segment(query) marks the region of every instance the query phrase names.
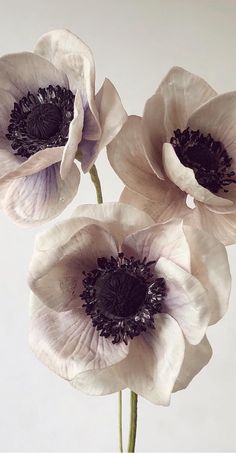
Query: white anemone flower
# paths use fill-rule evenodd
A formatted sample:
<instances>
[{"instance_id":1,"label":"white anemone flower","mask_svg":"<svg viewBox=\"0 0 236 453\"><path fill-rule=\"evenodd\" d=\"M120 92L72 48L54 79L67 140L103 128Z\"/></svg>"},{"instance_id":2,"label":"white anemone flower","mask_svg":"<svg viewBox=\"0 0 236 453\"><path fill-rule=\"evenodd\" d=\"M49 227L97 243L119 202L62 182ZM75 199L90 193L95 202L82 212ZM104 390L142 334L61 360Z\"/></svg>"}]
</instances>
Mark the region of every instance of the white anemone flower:
<instances>
[{"instance_id":1,"label":"white anemone flower","mask_svg":"<svg viewBox=\"0 0 236 453\"><path fill-rule=\"evenodd\" d=\"M106 78L99 92L95 96L95 72L94 61L91 51L77 36L66 30L56 30L45 34L39 40L33 52L26 52L7 55L0 58L0 197L2 209L15 221L23 225L32 225L47 221L60 214L77 193L80 180L80 173L75 161L75 157L79 158L83 172L88 172L97 158L99 152L117 133L126 119L126 115L117 92L111 82Z\"/></svg>"},{"instance_id":2,"label":"white anemone flower","mask_svg":"<svg viewBox=\"0 0 236 453\"><path fill-rule=\"evenodd\" d=\"M155 93L146 103L142 120L138 117L130 117L119 134L109 146L108 156L112 166L127 187L120 200L143 209L152 215L156 221L166 220L191 213L190 222L214 235L226 245L236 243L236 92L218 95L203 79L181 68L175 67L166 76ZM187 195L194 200L195 209L188 211L186 203Z\"/></svg>"},{"instance_id":3,"label":"white anemone flower","mask_svg":"<svg viewBox=\"0 0 236 453\"><path fill-rule=\"evenodd\" d=\"M227 308L231 282L228 262L225 247L213 237L178 220L157 224L146 214L131 206L120 203L106 203L102 205L86 205L78 208L73 217L57 225L37 238L29 271L29 282L32 290L31 301L30 344L37 357L50 369L71 383L76 388L90 395L104 395L128 388L155 404L168 405L172 392L185 388L193 378L210 360L212 351L206 336L207 325L215 323L222 317Z\"/></svg>"}]
</instances>

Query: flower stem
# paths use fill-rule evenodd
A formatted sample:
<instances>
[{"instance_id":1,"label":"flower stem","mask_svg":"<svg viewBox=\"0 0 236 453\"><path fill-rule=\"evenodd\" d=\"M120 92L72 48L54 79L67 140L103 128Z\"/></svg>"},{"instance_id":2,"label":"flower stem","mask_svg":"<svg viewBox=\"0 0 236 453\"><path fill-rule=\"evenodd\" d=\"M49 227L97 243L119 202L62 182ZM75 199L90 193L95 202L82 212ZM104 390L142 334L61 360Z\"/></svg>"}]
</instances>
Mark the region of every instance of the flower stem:
<instances>
[{"instance_id":1,"label":"flower stem","mask_svg":"<svg viewBox=\"0 0 236 453\"><path fill-rule=\"evenodd\" d=\"M123 453L123 438L122 421L122 391L119 391L119 449L120 453Z\"/></svg>"},{"instance_id":2,"label":"flower stem","mask_svg":"<svg viewBox=\"0 0 236 453\"><path fill-rule=\"evenodd\" d=\"M102 194L101 185L97 170L95 165L94 164L90 171L90 176L93 183L95 187L97 198L97 203L101 204L102 202L103 204L103 198Z\"/></svg>"},{"instance_id":3,"label":"flower stem","mask_svg":"<svg viewBox=\"0 0 236 453\"><path fill-rule=\"evenodd\" d=\"M135 452L136 433L137 431L137 408L138 396L135 392L131 391L130 398L131 407L130 420L130 428L129 439L128 452L131 453Z\"/></svg>"}]
</instances>

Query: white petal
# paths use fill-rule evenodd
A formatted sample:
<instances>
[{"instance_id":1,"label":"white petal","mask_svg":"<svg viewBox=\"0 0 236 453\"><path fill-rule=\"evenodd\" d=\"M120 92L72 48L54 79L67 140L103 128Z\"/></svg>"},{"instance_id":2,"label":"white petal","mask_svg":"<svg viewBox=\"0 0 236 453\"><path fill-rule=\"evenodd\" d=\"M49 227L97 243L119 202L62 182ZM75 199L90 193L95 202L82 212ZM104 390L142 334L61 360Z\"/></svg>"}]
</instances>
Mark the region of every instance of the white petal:
<instances>
[{"instance_id":1,"label":"white petal","mask_svg":"<svg viewBox=\"0 0 236 453\"><path fill-rule=\"evenodd\" d=\"M72 200L77 193L80 179L80 174L78 168L74 165L66 179L62 181L60 175L60 165L57 163L31 175L20 177L10 182L2 206L5 211L15 222L24 226L33 226L51 220L60 214Z\"/></svg>"},{"instance_id":2,"label":"white petal","mask_svg":"<svg viewBox=\"0 0 236 453\"><path fill-rule=\"evenodd\" d=\"M193 197L197 200L209 204L219 206L231 206L233 203L229 200L220 197L214 194L207 189L200 185L196 179L193 170L183 165L178 158L172 145L166 142L163 146L163 164L167 175L171 181L175 184L183 191L187 193Z\"/></svg>"},{"instance_id":3,"label":"white petal","mask_svg":"<svg viewBox=\"0 0 236 453\"><path fill-rule=\"evenodd\" d=\"M181 331L176 321L167 314L161 314L155 316L155 330L149 329L145 334L141 335L130 342L130 350L126 359L118 364L117 368L121 377L129 388L146 399L155 404L162 405L168 405L173 387L180 370L184 356L184 339Z\"/></svg>"},{"instance_id":4,"label":"white petal","mask_svg":"<svg viewBox=\"0 0 236 453\"><path fill-rule=\"evenodd\" d=\"M236 243L236 212L227 214L215 213L207 208L207 206L201 203L196 203L196 208L192 212L188 218L188 224L194 227L202 229L210 235L214 235L219 241L225 245L230 245Z\"/></svg>"},{"instance_id":5,"label":"white petal","mask_svg":"<svg viewBox=\"0 0 236 453\"><path fill-rule=\"evenodd\" d=\"M109 367L125 358L128 353L128 347L123 344L114 345L111 340L100 336L98 331L94 328L90 317L86 315L84 309L76 309L62 312L58 312L51 310L40 302L33 294L31 297L31 310L30 333L29 339L31 348L39 359L50 369L65 379L72 380L79 373L91 370L98 370Z\"/></svg>"},{"instance_id":6,"label":"white petal","mask_svg":"<svg viewBox=\"0 0 236 453\"><path fill-rule=\"evenodd\" d=\"M166 222L170 220L178 218L182 218L186 215L190 214L191 210L187 207L186 202L186 197L183 192L179 191L177 187L171 184L165 185L165 182L162 187L166 187L166 191L158 190L156 194L156 199L155 201L148 199L133 191L125 187L120 197L120 202L124 203L129 204L145 212L151 216L156 223L161 223Z\"/></svg>"},{"instance_id":7,"label":"white petal","mask_svg":"<svg viewBox=\"0 0 236 453\"><path fill-rule=\"evenodd\" d=\"M132 206L121 203L105 203L101 204L81 205L75 210L73 216L81 218L85 217L89 218L95 221L104 223L104 227L116 238L119 243L123 242L124 237L133 232L146 227L155 223L150 216Z\"/></svg>"},{"instance_id":8,"label":"white petal","mask_svg":"<svg viewBox=\"0 0 236 453\"><path fill-rule=\"evenodd\" d=\"M59 70L48 61L38 55L28 52L12 54L0 58L0 82L1 88L7 91L18 100L22 97L27 95L27 92L36 93L40 87L43 88L52 85L59 85L68 88L68 81L67 77L63 72Z\"/></svg>"},{"instance_id":9,"label":"white petal","mask_svg":"<svg viewBox=\"0 0 236 453\"><path fill-rule=\"evenodd\" d=\"M186 388L192 380L202 369L202 368L206 366L210 360L212 356L212 350L210 345L206 337L204 337L201 342L197 345L191 345L186 342L185 347L185 351L184 360L178 377L175 384L173 392L175 392Z\"/></svg>"},{"instance_id":10,"label":"white petal","mask_svg":"<svg viewBox=\"0 0 236 453\"><path fill-rule=\"evenodd\" d=\"M70 383L78 390L90 395L97 395L95 396L105 395L117 392L124 389L127 386L119 374L119 364L100 370L90 371L81 373L76 376Z\"/></svg>"},{"instance_id":11,"label":"white petal","mask_svg":"<svg viewBox=\"0 0 236 453\"><path fill-rule=\"evenodd\" d=\"M5 135L8 131L9 122L10 120L10 116L11 112L14 107L14 103L16 102L15 98L12 94L7 91L0 89L0 135L1 139L7 140L5 136ZM13 155L13 151L12 149L12 153Z\"/></svg>"},{"instance_id":12,"label":"white petal","mask_svg":"<svg viewBox=\"0 0 236 453\"><path fill-rule=\"evenodd\" d=\"M147 261L158 261L162 256L174 262L189 271L190 269L190 252L188 244L183 231L181 220L175 220L167 223L157 224L131 234L125 238L122 248L126 256L133 256L139 259L143 259L146 257Z\"/></svg>"},{"instance_id":13,"label":"white petal","mask_svg":"<svg viewBox=\"0 0 236 453\"><path fill-rule=\"evenodd\" d=\"M83 271L91 271L97 267L97 259L103 257L117 256L118 252L116 244L112 236L106 231L97 225L89 225L78 230L69 238L67 242L56 248L52 247L45 250L40 249L40 244L43 244L43 237L46 236L46 242L50 233L40 236L40 242L36 244L29 268L29 284L34 292L44 303L54 310L58 311L71 309L74 305L73 300L78 308L81 304L79 294L81 294L83 288L82 281L84 278Z\"/></svg>"},{"instance_id":14,"label":"white petal","mask_svg":"<svg viewBox=\"0 0 236 453\"><path fill-rule=\"evenodd\" d=\"M164 304L163 311L171 315L178 323L189 343L194 344L198 344L205 334L208 324L210 315L207 296L207 292L198 279L171 261L161 257L156 266L156 271L159 275L164 277L167 285L167 295Z\"/></svg>"},{"instance_id":15,"label":"white petal","mask_svg":"<svg viewBox=\"0 0 236 453\"><path fill-rule=\"evenodd\" d=\"M151 165L158 175L163 178L163 171L161 154L163 144L169 141L173 134L174 130L185 128L189 117L195 109L216 95L216 92L201 78L179 67L173 67L169 72L162 82L154 96L148 100L146 104L143 119L144 128L147 146L146 151Z\"/></svg>"}]
</instances>

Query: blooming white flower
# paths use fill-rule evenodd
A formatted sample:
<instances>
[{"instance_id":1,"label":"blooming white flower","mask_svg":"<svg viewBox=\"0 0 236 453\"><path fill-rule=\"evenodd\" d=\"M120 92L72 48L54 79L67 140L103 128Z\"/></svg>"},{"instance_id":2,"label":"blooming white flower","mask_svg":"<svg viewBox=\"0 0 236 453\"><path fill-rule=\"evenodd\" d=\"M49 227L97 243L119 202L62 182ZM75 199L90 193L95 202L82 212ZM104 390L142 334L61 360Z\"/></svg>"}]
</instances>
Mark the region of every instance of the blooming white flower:
<instances>
[{"instance_id":1,"label":"blooming white flower","mask_svg":"<svg viewBox=\"0 0 236 453\"><path fill-rule=\"evenodd\" d=\"M231 282L227 256L224 246L213 237L178 220L157 224L145 213L123 203L108 203L103 205L87 205L79 207L72 218L57 225L37 238L29 272L29 282L32 290L31 309L30 344L37 357L53 371L70 382L76 388L92 395L102 395L118 391L127 387L154 403L168 405L172 392L186 387L194 376L209 362L212 352L205 334L208 325L217 322L223 315L227 308Z\"/></svg>"},{"instance_id":2,"label":"blooming white flower","mask_svg":"<svg viewBox=\"0 0 236 453\"><path fill-rule=\"evenodd\" d=\"M228 244L236 242L236 146L236 92L219 95L202 79L180 68L176 67L171 70L164 79L154 95L147 101L142 119L137 117L130 117L119 134L109 146L108 156L112 166L127 186L121 200L144 209L152 215L156 221L187 215L186 197L189 195L194 198L195 206L188 221L213 234L223 243Z\"/></svg>"},{"instance_id":3,"label":"blooming white flower","mask_svg":"<svg viewBox=\"0 0 236 453\"><path fill-rule=\"evenodd\" d=\"M17 222L26 225L36 224L51 219L60 213L77 193L80 177L80 173L74 161L76 155L81 162L83 172L89 171L97 157L99 152L117 133L126 119L126 115L117 92L111 82L107 78L95 97L95 72L93 56L90 50L78 37L66 30L55 30L42 36L37 43L33 53L27 52L3 56L0 60L0 194L2 208Z\"/></svg>"}]
</instances>

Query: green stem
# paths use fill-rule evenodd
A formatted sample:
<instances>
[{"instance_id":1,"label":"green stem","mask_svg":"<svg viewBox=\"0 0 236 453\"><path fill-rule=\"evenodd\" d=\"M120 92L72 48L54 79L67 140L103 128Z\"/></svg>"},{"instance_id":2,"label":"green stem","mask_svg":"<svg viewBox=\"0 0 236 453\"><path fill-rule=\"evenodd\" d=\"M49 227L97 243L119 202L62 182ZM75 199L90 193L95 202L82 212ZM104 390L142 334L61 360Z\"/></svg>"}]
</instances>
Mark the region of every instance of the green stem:
<instances>
[{"instance_id":1,"label":"green stem","mask_svg":"<svg viewBox=\"0 0 236 453\"><path fill-rule=\"evenodd\" d=\"M95 187L96 191L97 199L97 203L101 204L102 202L103 204L103 198L102 194L101 185L98 174L97 170L95 165L94 164L90 171L90 176L93 183Z\"/></svg>"},{"instance_id":2,"label":"green stem","mask_svg":"<svg viewBox=\"0 0 236 453\"><path fill-rule=\"evenodd\" d=\"M131 391L130 398L131 407L130 422L130 428L129 439L128 452L131 453L135 452L136 433L137 431L137 408L138 396L135 392Z\"/></svg>"},{"instance_id":3,"label":"green stem","mask_svg":"<svg viewBox=\"0 0 236 453\"><path fill-rule=\"evenodd\" d=\"M122 422L122 391L119 391L119 449L120 453L123 453L123 439Z\"/></svg>"}]
</instances>

